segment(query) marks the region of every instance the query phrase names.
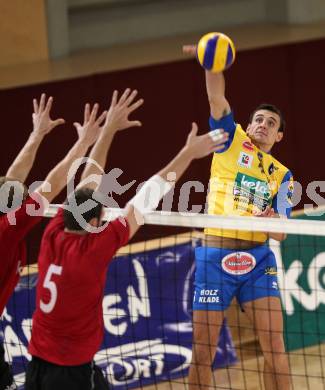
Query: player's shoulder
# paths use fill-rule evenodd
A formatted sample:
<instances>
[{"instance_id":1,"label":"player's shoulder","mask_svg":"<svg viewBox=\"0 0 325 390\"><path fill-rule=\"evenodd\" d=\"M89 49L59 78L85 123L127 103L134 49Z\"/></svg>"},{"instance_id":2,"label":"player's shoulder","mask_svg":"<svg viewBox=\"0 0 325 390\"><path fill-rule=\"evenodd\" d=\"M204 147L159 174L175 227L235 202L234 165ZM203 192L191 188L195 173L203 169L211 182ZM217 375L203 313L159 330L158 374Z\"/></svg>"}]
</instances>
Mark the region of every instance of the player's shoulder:
<instances>
[{"instance_id":1,"label":"player's shoulder","mask_svg":"<svg viewBox=\"0 0 325 390\"><path fill-rule=\"evenodd\" d=\"M285 177L288 181L292 176L292 173L289 168L288 168L278 160L274 157L271 154L270 157L270 164L268 168L268 174L271 175L276 175L280 180L281 182Z\"/></svg>"},{"instance_id":2,"label":"player's shoulder","mask_svg":"<svg viewBox=\"0 0 325 390\"><path fill-rule=\"evenodd\" d=\"M124 236L126 232L130 231L129 230L129 226L126 219L122 217L120 217L113 220L106 224L105 228L100 232L96 234L92 234L90 235L94 240L99 239L103 236L109 236L112 242L117 239L118 241L120 236Z\"/></svg>"},{"instance_id":3,"label":"player's shoulder","mask_svg":"<svg viewBox=\"0 0 325 390\"><path fill-rule=\"evenodd\" d=\"M250 141L250 139L247 134L242 127L241 124L237 123L236 124L236 135L237 137L242 139L246 141Z\"/></svg>"},{"instance_id":4,"label":"player's shoulder","mask_svg":"<svg viewBox=\"0 0 325 390\"><path fill-rule=\"evenodd\" d=\"M247 134L243 129L241 125L242 124L236 123L236 127L232 144L233 144L233 146L232 150L234 151L238 149L242 149L247 152L253 152L254 150L254 146Z\"/></svg>"}]
</instances>

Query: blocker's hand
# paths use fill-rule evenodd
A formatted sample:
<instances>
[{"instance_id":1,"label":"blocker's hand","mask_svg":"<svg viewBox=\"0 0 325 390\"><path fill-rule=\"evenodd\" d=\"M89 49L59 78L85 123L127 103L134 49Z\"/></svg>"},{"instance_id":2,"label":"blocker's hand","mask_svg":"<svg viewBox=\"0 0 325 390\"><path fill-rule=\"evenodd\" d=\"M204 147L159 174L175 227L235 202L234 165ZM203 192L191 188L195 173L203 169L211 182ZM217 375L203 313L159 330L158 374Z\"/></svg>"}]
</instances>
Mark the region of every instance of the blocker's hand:
<instances>
[{"instance_id":1,"label":"blocker's hand","mask_svg":"<svg viewBox=\"0 0 325 390\"><path fill-rule=\"evenodd\" d=\"M43 136L47 134L54 128L57 126L65 123L65 120L61 118L60 119L52 120L50 117L50 113L53 101L53 97L49 97L46 103L46 94L42 93L39 103L34 97L33 102L34 111L32 115L33 123L33 133Z\"/></svg>"},{"instance_id":2,"label":"blocker's hand","mask_svg":"<svg viewBox=\"0 0 325 390\"><path fill-rule=\"evenodd\" d=\"M96 102L91 110L90 103L86 103L84 110L84 121L82 125L80 123L76 122L73 124L77 131L78 135L80 141L84 142L88 145L91 146L97 139L101 130L101 125L105 118L108 111L104 111L97 117L99 106Z\"/></svg>"},{"instance_id":3,"label":"blocker's hand","mask_svg":"<svg viewBox=\"0 0 325 390\"><path fill-rule=\"evenodd\" d=\"M124 92L118 100L118 91L115 90L113 94L110 107L107 113L105 121L102 127L104 132L109 130L116 131L123 130L132 127L138 127L142 125L140 121L136 120L129 120L129 115L143 104L144 100L140 99L134 101L137 95L137 90L132 91L128 87Z\"/></svg>"},{"instance_id":4,"label":"blocker's hand","mask_svg":"<svg viewBox=\"0 0 325 390\"><path fill-rule=\"evenodd\" d=\"M211 133L207 133L203 135L197 136L198 128L197 124L193 122L191 131L188 137L186 142L185 149L189 152L193 159L197 159L202 158L214 152L222 150L226 141L227 141L229 137L228 133L221 129L219 130L220 136L215 137L211 136Z\"/></svg>"}]
</instances>

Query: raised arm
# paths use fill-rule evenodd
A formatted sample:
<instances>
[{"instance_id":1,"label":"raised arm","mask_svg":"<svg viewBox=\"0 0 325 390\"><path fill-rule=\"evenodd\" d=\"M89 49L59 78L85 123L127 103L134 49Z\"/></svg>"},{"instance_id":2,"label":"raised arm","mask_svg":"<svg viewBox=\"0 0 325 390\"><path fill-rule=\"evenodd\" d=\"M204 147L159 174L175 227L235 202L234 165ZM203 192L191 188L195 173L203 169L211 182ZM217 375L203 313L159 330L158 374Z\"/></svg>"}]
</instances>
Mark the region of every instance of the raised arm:
<instances>
[{"instance_id":1,"label":"raised arm","mask_svg":"<svg viewBox=\"0 0 325 390\"><path fill-rule=\"evenodd\" d=\"M108 154L113 138L118 131L132 127L136 127L141 126L141 122L135 120L133 121L129 120L129 115L144 103L142 98L134 102L138 92L135 90L126 89L118 101L118 92L114 91L111 101L111 104L106 116L106 120L101 128L99 136L89 155L89 159L82 174L80 186L84 186L82 182L94 175L102 175L104 171ZM87 182L87 180L85 185L87 188L96 189L98 185L95 181ZM89 114L89 109L85 114L85 120ZM76 124L77 128L81 124Z\"/></svg>"},{"instance_id":2,"label":"raised arm","mask_svg":"<svg viewBox=\"0 0 325 390\"><path fill-rule=\"evenodd\" d=\"M130 231L130 238L135 234L139 227L139 216L143 215L147 212L156 209L160 201L163 197L173 186L167 180L168 173L174 173L175 179L173 183L177 182L193 160L202 158L223 148L225 143L228 139L228 133L225 133L221 130L218 137L210 133L200 136L197 135L198 129L197 125L193 122L191 131L184 146L172 161L155 175L149 179L132 200L127 204L125 211L125 215L129 225ZM145 206L147 202L149 196L149 207ZM157 189L159 190L157 194Z\"/></svg>"},{"instance_id":3,"label":"raised arm","mask_svg":"<svg viewBox=\"0 0 325 390\"><path fill-rule=\"evenodd\" d=\"M230 113L231 109L229 104L225 96L225 81L223 73L213 73L205 70L206 80L206 88L210 107L210 111L211 115L214 119L218 120Z\"/></svg>"},{"instance_id":4,"label":"raised arm","mask_svg":"<svg viewBox=\"0 0 325 390\"><path fill-rule=\"evenodd\" d=\"M53 101L52 96L46 101L46 95L42 93L39 105L36 99L33 100L34 111L32 116L33 120L33 130L28 140L6 173L6 177L9 177L18 180L23 183L26 179L33 165L37 151L45 135L57 126L65 123L64 118L53 120L50 117L50 113Z\"/></svg>"},{"instance_id":5,"label":"raised arm","mask_svg":"<svg viewBox=\"0 0 325 390\"><path fill-rule=\"evenodd\" d=\"M223 73L213 73L209 71L205 71L206 79L206 87L210 108L211 115L214 119L218 120L225 116L231 111L230 106L225 96L225 81ZM185 45L182 52L195 56L197 48L196 45Z\"/></svg>"},{"instance_id":6,"label":"raised arm","mask_svg":"<svg viewBox=\"0 0 325 390\"><path fill-rule=\"evenodd\" d=\"M106 110L97 118L98 108L100 107L96 103L90 113L89 105L86 105L84 115L85 119L83 125L77 126L78 136L79 138L62 161L55 166L45 179L45 182L35 191L42 195L50 203L62 190L67 184L67 176L70 168L75 159L85 156L89 148L95 141L98 137L100 126L106 115ZM48 184L50 184L50 189L48 185Z\"/></svg>"}]
</instances>

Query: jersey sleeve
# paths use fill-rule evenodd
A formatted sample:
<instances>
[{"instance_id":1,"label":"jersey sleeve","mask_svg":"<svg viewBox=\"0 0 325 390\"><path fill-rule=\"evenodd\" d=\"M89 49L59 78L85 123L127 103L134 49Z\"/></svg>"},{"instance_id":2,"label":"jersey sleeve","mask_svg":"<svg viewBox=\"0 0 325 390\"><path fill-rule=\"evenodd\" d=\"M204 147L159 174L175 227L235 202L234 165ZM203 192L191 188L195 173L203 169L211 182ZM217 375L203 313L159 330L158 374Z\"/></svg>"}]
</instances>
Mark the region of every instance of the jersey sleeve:
<instances>
[{"instance_id":1,"label":"jersey sleeve","mask_svg":"<svg viewBox=\"0 0 325 390\"><path fill-rule=\"evenodd\" d=\"M284 177L282 181L279 189L276 195L273 199L272 206L275 212L282 216L290 217L292 209L292 201L294 190L294 182L292 174L289 170Z\"/></svg>"},{"instance_id":2,"label":"jersey sleeve","mask_svg":"<svg viewBox=\"0 0 325 390\"><path fill-rule=\"evenodd\" d=\"M233 140L235 134L236 128L237 127L235 122L233 112L231 111L230 113L222 117L221 119L217 120L210 116L209 123L210 130L221 129L222 129L229 134L229 138L225 145L224 149L223 149L218 153L226 151L230 146Z\"/></svg>"},{"instance_id":3,"label":"jersey sleeve","mask_svg":"<svg viewBox=\"0 0 325 390\"><path fill-rule=\"evenodd\" d=\"M14 211L8 213L6 217L8 225L12 225L10 231L14 233L17 240L23 239L31 229L41 221L43 217L44 205L41 196L36 193L33 193L25 199L20 208Z\"/></svg>"},{"instance_id":4,"label":"jersey sleeve","mask_svg":"<svg viewBox=\"0 0 325 390\"><path fill-rule=\"evenodd\" d=\"M109 263L120 248L128 243L129 239L129 225L126 219L120 217L110 222L102 232L98 233L89 234L90 239L91 241L90 245L92 245L95 250L101 254L106 263Z\"/></svg>"}]
</instances>

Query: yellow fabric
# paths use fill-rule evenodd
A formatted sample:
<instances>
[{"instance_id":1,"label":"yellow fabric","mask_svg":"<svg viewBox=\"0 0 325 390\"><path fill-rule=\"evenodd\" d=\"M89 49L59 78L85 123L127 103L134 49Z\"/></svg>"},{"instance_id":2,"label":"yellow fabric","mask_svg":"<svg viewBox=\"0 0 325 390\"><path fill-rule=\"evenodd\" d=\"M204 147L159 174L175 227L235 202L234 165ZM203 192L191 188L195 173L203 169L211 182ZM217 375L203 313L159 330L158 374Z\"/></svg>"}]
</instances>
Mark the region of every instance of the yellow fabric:
<instances>
[{"instance_id":1,"label":"yellow fabric","mask_svg":"<svg viewBox=\"0 0 325 390\"><path fill-rule=\"evenodd\" d=\"M237 125L233 140L229 148L224 153L214 153L211 167L210 186L208 198L208 214L213 215L233 215L252 216L253 211L261 211L266 204L272 205L272 200L276 195L284 177L289 170L269 154L263 152L253 145L241 126ZM207 228L204 232L206 234L252 241L265 242L267 239L267 234L260 232L239 231L231 230L225 230L213 228Z\"/></svg>"}]
</instances>

